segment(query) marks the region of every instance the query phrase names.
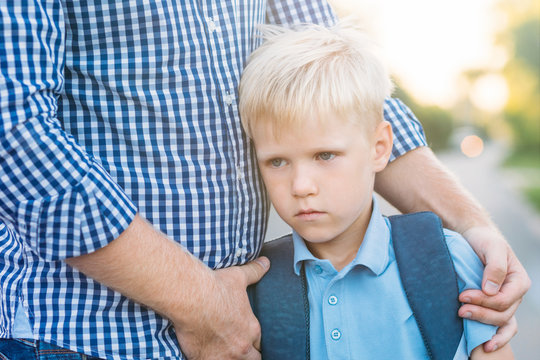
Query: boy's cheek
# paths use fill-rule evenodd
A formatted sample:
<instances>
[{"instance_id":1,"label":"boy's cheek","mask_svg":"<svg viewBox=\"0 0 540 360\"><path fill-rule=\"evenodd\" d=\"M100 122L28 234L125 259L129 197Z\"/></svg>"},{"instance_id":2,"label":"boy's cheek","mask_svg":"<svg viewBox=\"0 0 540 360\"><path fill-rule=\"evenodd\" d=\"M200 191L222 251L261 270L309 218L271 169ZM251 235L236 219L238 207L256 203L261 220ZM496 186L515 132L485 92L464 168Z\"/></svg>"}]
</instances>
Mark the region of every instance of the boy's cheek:
<instances>
[{"instance_id":1,"label":"boy's cheek","mask_svg":"<svg viewBox=\"0 0 540 360\"><path fill-rule=\"evenodd\" d=\"M267 172L260 168L262 179L265 185L268 192L270 193L273 188L272 184L272 180L271 176L268 175Z\"/></svg>"}]
</instances>

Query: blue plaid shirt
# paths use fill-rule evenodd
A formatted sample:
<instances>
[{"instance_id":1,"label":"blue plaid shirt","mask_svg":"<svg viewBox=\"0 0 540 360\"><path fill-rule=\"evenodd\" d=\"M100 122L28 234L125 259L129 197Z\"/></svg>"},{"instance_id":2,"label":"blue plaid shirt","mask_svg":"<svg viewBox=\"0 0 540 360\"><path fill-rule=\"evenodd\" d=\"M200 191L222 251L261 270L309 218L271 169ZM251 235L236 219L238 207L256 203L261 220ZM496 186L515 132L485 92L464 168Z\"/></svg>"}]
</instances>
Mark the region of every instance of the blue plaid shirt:
<instances>
[{"instance_id":1,"label":"blue plaid shirt","mask_svg":"<svg viewBox=\"0 0 540 360\"><path fill-rule=\"evenodd\" d=\"M211 268L219 268L244 263L257 255L265 233L268 203L248 138L242 132L237 109L237 86L245 60L261 40L255 35L258 23L333 23L336 17L324 1L301 0L277 1L251 0L223 1L147 0L28 0L22 5L13 0L0 2L0 298L0 337L10 337L18 303L29 316L35 338L98 357L117 359L182 359L171 323L151 310L137 304L64 264L63 259L91 252L110 243L128 226L137 211L156 227L181 244ZM421 126L401 101L388 99L385 115L393 124L396 138L394 158L425 143Z\"/></svg>"}]
</instances>

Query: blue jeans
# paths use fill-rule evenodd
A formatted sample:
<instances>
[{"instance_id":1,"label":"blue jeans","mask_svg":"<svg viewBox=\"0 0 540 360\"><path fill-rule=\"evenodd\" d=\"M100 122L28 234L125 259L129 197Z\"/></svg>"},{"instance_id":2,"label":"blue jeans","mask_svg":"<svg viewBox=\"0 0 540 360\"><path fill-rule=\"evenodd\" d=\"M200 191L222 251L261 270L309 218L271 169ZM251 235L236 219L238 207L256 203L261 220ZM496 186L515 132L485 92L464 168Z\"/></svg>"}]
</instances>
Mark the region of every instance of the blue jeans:
<instances>
[{"instance_id":1,"label":"blue jeans","mask_svg":"<svg viewBox=\"0 0 540 360\"><path fill-rule=\"evenodd\" d=\"M0 360L100 360L100 359L71 351L71 350L61 348L52 344L38 340L16 339L0 339Z\"/></svg>"}]
</instances>

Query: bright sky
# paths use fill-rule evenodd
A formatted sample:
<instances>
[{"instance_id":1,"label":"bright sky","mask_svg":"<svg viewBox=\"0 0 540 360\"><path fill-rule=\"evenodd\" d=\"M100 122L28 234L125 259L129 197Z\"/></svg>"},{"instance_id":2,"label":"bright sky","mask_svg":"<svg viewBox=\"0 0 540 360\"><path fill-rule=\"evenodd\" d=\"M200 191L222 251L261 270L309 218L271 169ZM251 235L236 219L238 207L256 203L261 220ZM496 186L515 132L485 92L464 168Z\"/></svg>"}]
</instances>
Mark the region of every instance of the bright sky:
<instances>
[{"instance_id":1,"label":"bright sky","mask_svg":"<svg viewBox=\"0 0 540 360\"><path fill-rule=\"evenodd\" d=\"M454 0L445 2L429 0L331 0L341 14L351 12L357 15L365 26L381 44L392 72L415 98L423 103L450 106L467 92L467 85L459 75L463 70L478 68L500 69L505 63L507 56L504 50L495 46L495 38L494 33L505 26L505 17L493 10L496 0ZM488 101L494 93L500 99L505 96L505 84L496 80L489 83L500 88L472 87L473 93L476 89L485 93L475 95L478 101ZM490 103L478 104L489 108Z\"/></svg>"}]
</instances>

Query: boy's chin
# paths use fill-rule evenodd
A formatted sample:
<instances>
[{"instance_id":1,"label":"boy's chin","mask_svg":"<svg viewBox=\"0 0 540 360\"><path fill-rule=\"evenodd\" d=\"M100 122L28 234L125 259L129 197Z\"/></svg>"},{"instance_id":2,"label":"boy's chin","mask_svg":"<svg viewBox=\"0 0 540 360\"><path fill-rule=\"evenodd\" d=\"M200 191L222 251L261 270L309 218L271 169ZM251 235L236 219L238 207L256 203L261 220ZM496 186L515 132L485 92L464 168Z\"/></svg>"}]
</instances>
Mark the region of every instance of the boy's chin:
<instances>
[{"instance_id":1,"label":"boy's chin","mask_svg":"<svg viewBox=\"0 0 540 360\"><path fill-rule=\"evenodd\" d=\"M334 238L332 235L320 232L316 233L312 231L306 231L302 232L298 232L298 233L306 242L315 244L319 244L327 242Z\"/></svg>"}]
</instances>

